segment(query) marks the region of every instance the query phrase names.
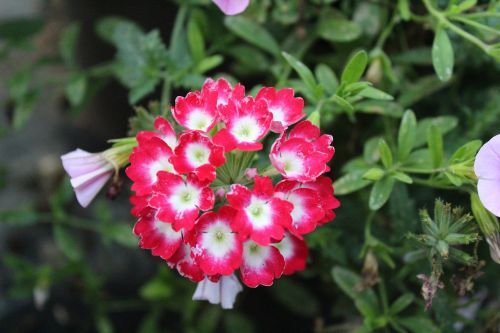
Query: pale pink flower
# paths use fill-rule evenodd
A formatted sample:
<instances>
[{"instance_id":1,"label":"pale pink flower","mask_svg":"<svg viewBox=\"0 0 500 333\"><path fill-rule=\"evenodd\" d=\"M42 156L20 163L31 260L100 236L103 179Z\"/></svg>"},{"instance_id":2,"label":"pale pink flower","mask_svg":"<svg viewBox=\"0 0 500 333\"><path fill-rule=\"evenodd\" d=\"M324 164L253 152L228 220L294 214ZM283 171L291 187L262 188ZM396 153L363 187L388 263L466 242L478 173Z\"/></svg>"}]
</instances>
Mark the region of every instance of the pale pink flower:
<instances>
[{"instance_id":1,"label":"pale pink flower","mask_svg":"<svg viewBox=\"0 0 500 333\"><path fill-rule=\"evenodd\" d=\"M213 0L213 1L221 10L224 14L229 15L236 15L241 13L248 7L250 0Z\"/></svg>"},{"instance_id":2,"label":"pale pink flower","mask_svg":"<svg viewBox=\"0 0 500 333\"><path fill-rule=\"evenodd\" d=\"M101 154L97 153L90 153L81 149L77 149L73 151L61 156L63 167L70 177L71 184L75 192L78 201L82 207L87 207L113 174L114 170L114 166Z\"/></svg>"}]
</instances>

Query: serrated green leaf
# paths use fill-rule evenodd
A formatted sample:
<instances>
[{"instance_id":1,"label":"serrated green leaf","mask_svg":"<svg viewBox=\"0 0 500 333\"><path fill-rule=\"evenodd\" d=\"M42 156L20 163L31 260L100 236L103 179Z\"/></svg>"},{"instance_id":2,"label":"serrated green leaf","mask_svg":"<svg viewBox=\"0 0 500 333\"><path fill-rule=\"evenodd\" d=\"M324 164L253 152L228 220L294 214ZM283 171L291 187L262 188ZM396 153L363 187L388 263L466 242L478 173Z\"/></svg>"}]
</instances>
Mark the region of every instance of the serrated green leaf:
<instances>
[{"instance_id":1,"label":"serrated green leaf","mask_svg":"<svg viewBox=\"0 0 500 333\"><path fill-rule=\"evenodd\" d=\"M377 210L381 208L385 204L389 198L393 188L395 180L391 177L386 177L376 182L375 182L370 193L369 202L369 208L372 210Z\"/></svg>"},{"instance_id":2,"label":"serrated green leaf","mask_svg":"<svg viewBox=\"0 0 500 333\"><path fill-rule=\"evenodd\" d=\"M346 84L353 83L359 81L365 70L368 62L368 57L367 53L363 50L361 50L354 54L347 63L341 76L341 82Z\"/></svg>"},{"instance_id":3,"label":"serrated green leaf","mask_svg":"<svg viewBox=\"0 0 500 333\"><path fill-rule=\"evenodd\" d=\"M417 123L415 115L412 111L408 110L404 114L401 121L398 134L398 150L397 154L399 162L404 162L409 155L413 148L415 143L415 139L417 134Z\"/></svg>"},{"instance_id":4,"label":"serrated green leaf","mask_svg":"<svg viewBox=\"0 0 500 333\"><path fill-rule=\"evenodd\" d=\"M453 48L450 41L447 33L444 28L439 27L435 33L435 37L433 42L432 51L432 60L435 71L438 77L442 81L448 81L451 77L453 72L454 60L454 55Z\"/></svg>"},{"instance_id":5,"label":"serrated green leaf","mask_svg":"<svg viewBox=\"0 0 500 333\"><path fill-rule=\"evenodd\" d=\"M242 16L235 16L229 17L229 16L225 18L224 22L227 28L235 34L241 38L254 45L268 52L277 57L279 56L280 52L280 48L273 36L262 27L249 19Z\"/></svg>"}]
</instances>

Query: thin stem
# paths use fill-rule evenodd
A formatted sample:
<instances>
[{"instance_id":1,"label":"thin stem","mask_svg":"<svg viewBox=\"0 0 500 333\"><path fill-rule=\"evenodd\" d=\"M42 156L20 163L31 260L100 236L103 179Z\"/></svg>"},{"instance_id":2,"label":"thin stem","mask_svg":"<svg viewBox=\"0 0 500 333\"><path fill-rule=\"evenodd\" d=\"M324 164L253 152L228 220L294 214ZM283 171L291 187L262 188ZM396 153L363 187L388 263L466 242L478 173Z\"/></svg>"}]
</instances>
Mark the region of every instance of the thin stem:
<instances>
[{"instance_id":1,"label":"thin stem","mask_svg":"<svg viewBox=\"0 0 500 333\"><path fill-rule=\"evenodd\" d=\"M445 14L434 8L430 1L431 0L422 0L426 8L432 16L434 16L442 26L456 33L465 39L474 44L484 51L485 53L489 54L490 46L486 44L478 38L471 34L458 27L449 21L445 15Z\"/></svg>"},{"instance_id":2,"label":"thin stem","mask_svg":"<svg viewBox=\"0 0 500 333\"><path fill-rule=\"evenodd\" d=\"M407 173L426 174L431 174L444 172L448 171L448 168L444 168L426 169L420 169L404 167L400 167L396 169L399 171L401 171Z\"/></svg>"},{"instance_id":3,"label":"thin stem","mask_svg":"<svg viewBox=\"0 0 500 333\"><path fill-rule=\"evenodd\" d=\"M489 26L479 23L475 21L464 18L460 16L454 16L450 17L451 20L455 20L461 22L477 29L480 30L491 33L495 35L500 35L500 31Z\"/></svg>"}]
</instances>

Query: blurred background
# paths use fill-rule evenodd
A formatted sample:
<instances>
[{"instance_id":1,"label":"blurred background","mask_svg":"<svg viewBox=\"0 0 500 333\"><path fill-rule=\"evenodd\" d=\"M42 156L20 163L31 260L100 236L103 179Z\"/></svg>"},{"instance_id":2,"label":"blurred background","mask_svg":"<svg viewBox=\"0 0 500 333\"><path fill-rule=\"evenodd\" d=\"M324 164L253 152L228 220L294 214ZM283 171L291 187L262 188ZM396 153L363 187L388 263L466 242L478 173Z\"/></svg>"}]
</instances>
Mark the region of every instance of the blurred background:
<instances>
[{"instance_id":1,"label":"blurred background","mask_svg":"<svg viewBox=\"0 0 500 333\"><path fill-rule=\"evenodd\" d=\"M60 155L77 148L95 152L108 148L107 139L124 137L141 127L140 110L156 108L149 102L158 100L162 107L190 90L199 89L206 76L225 76L233 82L242 82L250 93L263 85L293 86L306 100L308 114L320 104L281 56L280 49L294 55L321 77L334 83L354 50L365 49L370 55L365 80L396 98L392 100L367 100L353 106L323 105L322 130L334 134L336 151L330 176L337 180L347 161L367 153L365 143L374 137L395 135L404 110L411 108L421 118L438 117L447 131L445 150L450 153L471 139L487 139L498 133L500 126L500 67L494 58L459 36L451 34L455 55L455 70L450 80L438 80L432 67L433 17L420 1L348 0L253 0L243 16L226 17L208 0L173 1L165 0L0 0L0 332L18 333L39 332L142 332L319 332L500 332L500 269L490 258L485 241L471 249L484 263L473 273L464 273L459 264L451 264L446 287L437 295L431 310L425 312L417 274L430 272L429 262L406 263L404 256L413 249L404 236L420 230L418 209L433 207L435 196L468 208L468 195L422 186L396 185L387 205L375 218L373 237L367 237L365 223L372 218L367 205L368 191L340 197L342 204L335 220L308 237L311 252L306 271L279 280L270 288L245 289L239 296L234 310L226 311L208 303L190 301L196 285L180 277L161 260L138 248L128 201L130 183L125 178L121 195L114 201L107 200L104 190L88 209L79 207L60 162ZM371 280L381 304L390 304L406 293L408 301L396 316L382 309L375 315L365 313L349 292L359 279ZM480 31L479 39L498 44L499 16L492 15L487 23L493 31ZM448 281L453 274L462 274L471 285L466 294L457 293ZM471 1L473 9L499 13L497 1ZM348 268L352 275L332 277L332 267ZM373 330L360 330L367 318L375 322ZM443 7L463 1L437 1ZM367 276L366 266L371 264L373 275ZM405 5L412 14L405 18Z\"/></svg>"}]
</instances>

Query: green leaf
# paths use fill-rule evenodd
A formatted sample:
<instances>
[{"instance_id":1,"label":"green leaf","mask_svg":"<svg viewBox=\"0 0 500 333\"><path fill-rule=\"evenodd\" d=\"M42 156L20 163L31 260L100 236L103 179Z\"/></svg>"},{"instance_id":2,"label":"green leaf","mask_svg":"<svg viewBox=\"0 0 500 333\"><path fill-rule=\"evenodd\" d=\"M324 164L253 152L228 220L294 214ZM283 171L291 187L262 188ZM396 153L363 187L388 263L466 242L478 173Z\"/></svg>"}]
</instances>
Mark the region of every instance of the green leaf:
<instances>
[{"instance_id":1,"label":"green leaf","mask_svg":"<svg viewBox=\"0 0 500 333\"><path fill-rule=\"evenodd\" d=\"M362 97L374 99L379 100L393 100L394 98L390 95L380 90L373 87L367 87L357 94L357 96L362 96Z\"/></svg>"},{"instance_id":2,"label":"green leaf","mask_svg":"<svg viewBox=\"0 0 500 333\"><path fill-rule=\"evenodd\" d=\"M393 164L393 158L392 153L388 145L384 139L380 139L379 143L379 147L380 157L382 161L382 163L388 170Z\"/></svg>"},{"instance_id":3,"label":"green leaf","mask_svg":"<svg viewBox=\"0 0 500 333\"><path fill-rule=\"evenodd\" d=\"M379 306L378 301L374 292L372 289L366 289L360 292L356 291L356 286L361 282L361 278L356 274L344 268L336 266L332 270L332 274L333 278L336 283L351 299L355 300L355 304L357 308L361 311L362 310L364 315L369 315L373 318L379 311Z\"/></svg>"},{"instance_id":4,"label":"green leaf","mask_svg":"<svg viewBox=\"0 0 500 333\"><path fill-rule=\"evenodd\" d=\"M333 185L335 190L335 195L345 195L359 190L367 186L373 182L364 179L363 176L366 171L360 170L362 171L354 171L347 174L341 177L335 181Z\"/></svg>"},{"instance_id":5,"label":"green leaf","mask_svg":"<svg viewBox=\"0 0 500 333\"><path fill-rule=\"evenodd\" d=\"M398 0L398 6L399 12L404 21L408 21L411 17L411 13L410 9L409 0Z\"/></svg>"},{"instance_id":6,"label":"green leaf","mask_svg":"<svg viewBox=\"0 0 500 333\"><path fill-rule=\"evenodd\" d=\"M458 123L458 119L453 116L438 116L440 117L426 118L422 119L418 122L417 129L414 147L418 147L425 144L427 139L427 134L431 125L433 125L439 129L442 135L444 135L456 127Z\"/></svg>"},{"instance_id":7,"label":"green leaf","mask_svg":"<svg viewBox=\"0 0 500 333\"><path fill-rule=\"evenodd\" d=\"M479 196L475 193L471 193L470 199L471 201L471 206L474 217L484 235L487 236L493 235L500 230L500 225L498 221L497 217L488 211L486 209L480 200Z\"/></svg>"},{"instance_id":8,"label":"green leaf","mask_svg":"<svg viewBox=\"0 0 500 333\"><path fill-rule=\"evenodd\" d=\"M149 94L153 92L156 86L159 82L159 78L152 78L147 80L143 81L141 85L134 85L129 92L128 99L130 104L133 105L140 101L142 98Z\"/></svg>"},{"instance_id":9,"label":"green leaf","mask_svg":"<svg viewBox=\"0 0 500 333\"><path fill-rule=\"evenodd\" d=\"M320 127L321 121L321 115L319 111L314 111L308 116L306 120L310 121L313 124L319 127Z\"/></svg>"},{"instance_id":10,"label":"green leaf","mask_svg":"<svg viewBox=\"0 0 500 333\"><path fill-rule=\"evenodd\" d=\"M399 162L404 162L411 152L414 146L417 133L417 123L415 115L412 111L408 110L404 113L402 120L400 124L398 135L398 150L397 154Z\"/></svg>"},{"instance_id":11,"label":"green leaf","mask_svg":"<svg viewBox=\"0 0 500 333\"><path fill-rule=\"evenodd\" d=\"M398 314L398 313L402 311L410 305L414 300L414 295L409 293L406 293L401 296L391 305L389 310L392 315Z\"/></svg>"},{"instance_id":12,"label":"green leaf","mask_svg":"<svg viewBox=\"0 0 500 333\"><path fill-rule=\"evenodd\" d=\"M262 27L258 25L252 21L242 16L227 16L224 21L227 28L235 34L248 42L268 52L277 57L279 56L280 52L280 48L278 44L271 34L270 34Z\"/></svg>"},{"instance_id":13,"label":"green leaf","mask_svg":"<svg viewBox=\"0 0 500 333\"><path fill-rule=\"evenodd\" d=\"M168 298L172 296L173 292L172 286L168 285L163 277L158 275L141 287L140 292L141 297L149 301L163 301Z\"/></svg>"},{"instance_id":14,"label":"green leaf","mask_svg":"<svg viewBox=\"0 0 500 333\"><path fill-rule=\"evenodd\" d=\"M395 180L391 177L386 177L376 182L375 182L370 193L369 202L369 208L372 210L377 210L381 208L385 204L389 198L393 188Z\"/></svg>"},{"instance_id":15,"label":"green leaf","mask_svg":"<svg viewBox=\"0 0 500 333\"><path fill-rule=\"evenodd\" d=\"M68 100L73 107L81 105L84 100L85 95L87 90L87 77L82 73L72 73L67 84L65 88L65 93Z\"/></svg>"},{"instance_id":16,"label":"green leaf","mask_svg":"<svg viewBox=\"0 0 500 333\"><path fill-rule=\"evenodd\" d=\"M228 312L224 317L224 321L225 331L227 332L250 333L254 333L255 329L252 321L244 315L240 313L234 312Z\"/></svg>"},{"instance_id":17,"label":"green leaf","mask_svg":"<svg viewBox=\"0 0 500 333\"><path fill-rule=\"evenodd\" d=\"M271 292L276 300L277 300L295 314L306 317L313 317L317 315L320 309L319 304L313 293L310 292L297 282L290 279L282 279L275 284L271 290Z\"/></svg>"},{"instance_id":18,"label":"green leaf","mask_svg":"<svg viewBox=\"0 0 500 333\"><path fill-rule=\"evenodd\" d=\"M286 60L298 74L302 80L306 85L310 93L313 95L315 94L317 87L317 83L311 70L300 61L293 56L285 52L281 52L283 56Z\"/></svg>"},{"instance_id":19,"label":"green leaf","mask_svg":"<svg viewBox=\"0 0 500 333\"><path fill-rule=\"evenodd\" d=\"M349 42L355 40L361 36L362 30L360 26L356 23L348 20L344 18L335 18L331 16L326 15L322 15L319 22L318 27L318 33L322 38L331 42Z\"/></svg>"},{"instance_id":20,"label":"green leaf","mask_svg":"<svg viewBox=\"0 0 500 333\"><path fill-rule=\"evenodd\" d=\"M60 38L59 43L59 49L62 59L66 66L70 67L74 67L76 64L76 58L77 44L81 29L81 24L74 22L67 26L64 30Z\"/></svg>"},{"instance_id":21,"label":"green leaf","mask_svg":"<svg viewBox=\"0 0 500 333\"><path fill-rule=\"evenodd\" d=\"M323 88L329 95L333 95L337 89L339 84L337 77L330 67L324 64L318 64L315 69L315 74L317 79L319 83Z\"/></svg>"},{"instance_id":22,"label":"green leaf","mask_svg":"<svg viewBox=\"0 0 500 333\"><path fill-rule=\"evenodd\" d=\"M368 170L363 176L363 178L369 180L373 181L377 181L379 180L385 175L385 171L379 168L375 167Z\"/></svg>"},{"instance_id":23,"label":"green leaf","mask_svg":"<svg viewBox=\"0 0 500 333\"><path fill-rule=\"evenodd\" d=\"M23 207L19 207L13 210L0 211L0 224L9 224L15 226L26 226L35 224L39 219L38 214L34 208L29 206L25 206Z\"/></svg>"},{"instance_id":24,"label":"green leaf","mask_svg":"<svg viewBox=\"0 0 500 333\"><path fill-rule=\"evenodd\" d=\"M482 142L479 140L474 140L469 142L468 142L457 149L450 158L449 161L450 164L453 164L469 160L475 157L475 156L482 145Z\"/></svg>"},{"instance_id":25,"label":"green leaf","mask_svg":"<svg viewBox=\"0 0 500 333\"><path fill-rule=\"evenodd\" d=\"M343 98L338 95L333 95L331 98L331 100L337 104L340 108L349 114L353 114L354 110L354 109L353 105Z\"/></svg>"},{"instance_id":26,"label":"green leaf","mask_svg":"<svg viewBox=\"0 0 500 333\"><path fill-rule=\"evenodd\" d=\"M198 64L196 67L196 71L201 74L202 74L213 69L223 63L224 59L221 55L214 55L212 56L203 58Z\"/></svg>"},{"instance_id":27,"label":"green leaf","mask_svg":"<svg viewBox=\"0 0 500 333\"><path fill-rule=\"evenodd\" d=\"M382 115L395 118L400 118L403 114L403 108L398 103L378 100L364 100L360 102L357 102L354 106L356 111L362 112L364 113Z\"/></svg>"},{"instance_id":28,"label":"green leaf","mask_svg":"<svg viewBox=\"0 0 500 333\"><path fill-rule=\"evenodd\" d=\"M394 173L390 175L399 181L407 184L411 184L413 183L413 179L407 174L402 172L394 172Z\"/></svg>"},{"instance_id":29,"label":"green leaf","mask_svg":"<svg viewBox=\"0 0 500 333\"><path fill-rule=\"evenodd\" d=\"M109 240L117 243L121 245L133 248L137 246L137 239L134 235L132 231L132 227L130 225L123 223L102 223L99 228L101 232L102 236L105 240Z\"/></svg>"},{"instance_id":30,"label":"green leaf","mask_svg":"<svg viewBox=\"0 0 500 333\"><path fill-rule=\"evenodd\" d=\"M368 62L368 55L363 49L352 56L346 65L343 72L341 76L341 82L346 84L353 83L359 81L365 70Z\"/></svg>"},{"instance_id":31,"label":"green leaf","mask_svg":"<svg viewBox=\"0 0 500 333\"><path fill-rule=\"evenodd\" d=\"M435 93L449 84L449 81L445 82L442 81L434 75L422 77L414 81L411 81L404 85L401 90L401 93L398 99L399 104L403 107L406 108L431 95ZM425 132L424 134L424 143L425 141Z\"/></svg>"},{"instance_id":32,"label":"green leaf","mask_svg":"<svg viewBox=\"0 0 500 333\"><path fill-rule=\"evenodd\" d=\"M53 228L53 233L54 239L61 252L71 260L74 261L79 261L83 256L83 252L77 238L75 238L67 228L56 224Z\"/></svg>"},{"instance_id":33,"label":"green leaf","mask_svg":"<svg viewBox=\"0 0 500 333\"><path fill-rule=\"evenodd\" d=\"M440 331L429 318L422 316L414 316L410 317L398 317L397 322L414 333L436 333L440 332Z\"/></svg>"},{"instance_id":34,"label":"green leaf","mask_svg":"<svg viewBox=\"0 0 500 333\"><path fill-rule=\"evenodd\" d=\"M192 16L188 23L187 33L188 41L189 46L195 63L199 63L205 56L205 45L202 33L196 20L196 16Z\"/></svg>"},{"instance_id":35,"label":"green leaf","mask_svg":"<svg viewBox=\"0 0 500 333\"><path fill-rule=\"evenodd\" d=\"M435 71L438 77L442 81L447 81L451 78L453 71L454 61L454 57L453 48L448 36L444 28L440 27L436 31L432 49L432 60Z\"/></svg>"},{"instance_id":36,"label":"green leaf","mask_svg":"<svg viewBox=\"0 0 500 333\"><path fill-rule=\"evenodd\" d=\"M444 157L443 142L442 136L440 131L435 125L431 125L428 130L427 137L428 145L432 162L432 167L435 168L441 166Z\"/></svg>"}]
</instances>

